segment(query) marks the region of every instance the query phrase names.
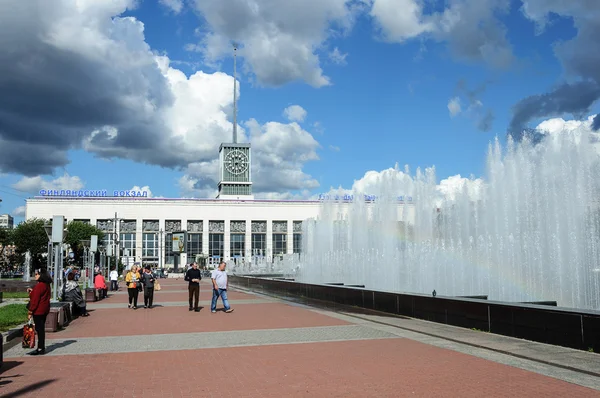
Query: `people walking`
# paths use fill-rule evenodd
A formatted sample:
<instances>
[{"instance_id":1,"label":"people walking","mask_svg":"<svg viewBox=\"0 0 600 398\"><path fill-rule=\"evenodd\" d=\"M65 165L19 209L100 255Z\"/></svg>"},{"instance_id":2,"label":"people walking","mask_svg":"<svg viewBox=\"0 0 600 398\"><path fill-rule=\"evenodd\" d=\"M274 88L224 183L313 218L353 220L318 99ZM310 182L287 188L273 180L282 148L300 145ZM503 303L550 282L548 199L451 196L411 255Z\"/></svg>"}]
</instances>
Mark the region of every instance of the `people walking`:
<instances>
[{"instance_id":1,"label":"people walking","mask_svg":"<svg viewBox=\"0 0 600 398\"><path fill-rule=\"evenodd\" d=\"M230 306L228 302L227 292L228 282L226 270L225 269L227 264L223 261L221 261L217 269L212 272L211 278L213 286L213 292L211 304L211 313L216 313L216 308L217 302L219 297L221 297L223 304L226 313L230 313L234 311Z\"/></svg>"},{"instance_id":2,"label":"people walking","mask_svg":"<svg viewBox=\"0 0 600 398\"><path fill-rule=\"evenodd\" d=\"M155 278L151 271L150 267L146 266L143 274L141 280L144 288L143 293L144 291L144 308L153 308L153 302L154 288Z\"/></svg>"},{"instance_id":3,"label":"people walking","mask_svg":"<svg viewBox=\"0 0 600 398\"><path fill-rule=\"evenodd\" d=\"M127 274L125 278L126 284L128 289L128 293L129 301L128 308L137 309L137 305L139 290L138 290L140 283L140 275L138 272L138 268L134 265Z\"/></svg>"},{"instance_id":4,"label":"people walking","mask_svg":"<svg viewBox=\"0 0 600 398\"><path fill-rule=\"evenodd\" d=\"M33 289L28 289L30 300L28 306L28 317L29 319L33 318L34 327L38 336L38 344L37 349L29 354L32 355L45 355L45 327L47 315L50 311L51 288L52 278L45 268L43 268L35 271L35 278L37 282Z\"/></svg>"},{"instance_id":5,"label":"people walking","mask_svg":"<svg viewBox=\"0 0 600 398\"><path fill-rule=\"evenodd\" d=\"M118 273L116 269L117 268L113 268L110 273L109 276L110 281L111 285L111 291L117 291L118 289Z\"/></svg>"},{"instance_id":6,"label":"people walking","mask_svg":"<svg viewBox=\"0 0 600 398\"><path fill-rule=\"evenodd\" d=\"M201 273L196 262L195 261L187 271L184 278L185 281L188 281L189 305L189 311L195 310L193 311L199 312L199 295L200 289Z\"/></svg>"}]
</instances>

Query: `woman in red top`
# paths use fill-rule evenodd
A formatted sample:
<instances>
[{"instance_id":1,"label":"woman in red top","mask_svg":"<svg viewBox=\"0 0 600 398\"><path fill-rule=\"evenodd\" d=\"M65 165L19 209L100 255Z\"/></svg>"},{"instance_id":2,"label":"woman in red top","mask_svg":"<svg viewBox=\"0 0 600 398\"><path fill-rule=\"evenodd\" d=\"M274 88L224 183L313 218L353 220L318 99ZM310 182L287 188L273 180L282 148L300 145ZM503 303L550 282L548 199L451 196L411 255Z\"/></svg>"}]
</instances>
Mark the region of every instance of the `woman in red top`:
<instances>
[{"instance_id":1,"label":"woman in red top","mask_svg":"<svg viewBox=\"0 0 600 398\"><path fill-rule=\"evenodd\" d=\"M38 337L38 349L30 353L30 355L45 355L45 328L46 318L50 310L51 288L52 279L46 269L43 268L35 271L35 278L38 282L33 289L28 289L30 300L28 306L28 315L31 320L32 317Z\"/></svg>"}]
</instances>

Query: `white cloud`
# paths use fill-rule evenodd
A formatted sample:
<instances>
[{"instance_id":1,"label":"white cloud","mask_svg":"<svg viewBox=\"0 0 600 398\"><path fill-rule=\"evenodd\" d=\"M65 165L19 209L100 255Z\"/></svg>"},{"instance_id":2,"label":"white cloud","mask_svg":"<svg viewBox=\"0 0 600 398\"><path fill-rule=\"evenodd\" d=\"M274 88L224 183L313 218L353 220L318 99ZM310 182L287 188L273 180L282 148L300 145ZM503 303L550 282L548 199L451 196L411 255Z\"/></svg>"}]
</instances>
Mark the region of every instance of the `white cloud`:
<instances>
[{"instance_id":1,"label":"white cloud","mask_svg":"<svg viewBox=\"0 0 600 398\"><path fill-rule=\"evenodd\" d=\"M466 192L471 199L471 200L476 201L482 198L483 192L484 184L482 179L470 179L462 177L459 173L458 175L448 177L448 178L441 180L436 189L448 200L455 200L457 196Z\"/></svg>"},{"instance_id":2,"label":"white cloud","mask_svg":"<svg viewBox=\"0 0 600 398\"><path fill-rule=\"evenodd\" d=\"M421 2L416 0L373 0L370 14L379 25L384 38L390 41L397 42L402 42L420 35L423 33L434 31L434 24L423 17L423 8Z\"/></svg>"},{"instance_id":3,"label":"white cloud","mask_svg":"<svg viewBox=\"0 0 600 398\"><path fill-rule=\"evenodd\" d=\"M11 214L14 217L24 217L26 212L26 207L24 206L19 206L12 211Z\"/></svg>"},{"instance_id":4,"label":"white cloud","mask_svg":"<svg viewBox=\"0 0 600 398\"><path fill-rule=\"evenodd\" d=\"M305 163L320 159L316 151L321 147L312 135L295 122L287 124L272 122L261 124L253 119L249 119L241 130L245 135L249 136L252 147L252 163L253 191L256 197L275 197L279 195L286 195L286 192L308 190L319 186L318 181L302 171ZM216 190L219 166L218 159L214 158L209 161L192 163L186 170L186 174L179 179L178 183L183 196L206 197L213 197L217 194Z\"/></svg>"},{"instance_id":5,"label":"white cloud","mask_svg":"<svg viewBox=\"0 0 600 398\"><path fill-rule=\"evenodd\" d=\"M433 183L435 188L430 191L426 186L432 182L425 177L434 173L434 168L428 169L423 173L417 172L421 177L411 176L407 168L401 170L397 167L378 171L367 171L362 178L355 180L351 188L332 188L327 192L330 196L347 194L370 195L381 197L390 196L394 197L401 196L411 196L414 200L418 200L416 196L427 190L430 194L426 196L430 201L432 205L440 206L443 201L455 201L458 196L466 193L472 201L476 201L482 198L484 186L484 180L473 178L469 179L456 175L441 180L438 184Z\"/></svg>"},{"instance_id":6,"label":"white cloud","mask_svg":"<svg viewBox=\"0 0 600 398\"><path fill-rule=\"evenodd\" d=\"M296 80L302 80L315 87L330 85L330 79L323 72L317 52L329 37L347 31L353 25L359 4L352 5L348 0L290 0L280 1L266 0L238 1L233 8L231 2L195 0L196 10L202 15L208 26L202 37L199 45L206 60L212 62L231 55L231 40L239 44L239 54L243 59L247 66L255 75L259 83L267 85L279 85Z\"/></svg>"},{"instance_id":7,"label":"white cloud","mask_svg":"<svg viewBox=\"0 0 600 398\"><path fill-rule=\"evenodd\" d=\"M346 65L347 63L346 59L348 55L348 53L343 53L337 48L339 47L334 47L333 51L329 52L329 58L332 63L339 65Z\"/></svg>"},{"instance_id":8,"label":"white cloud","mask_svg":"<svg viewBox=\"0 0 600 398\"><path fill-rule=\"evenodd\" d=\"M305 119L307 115L307 111L305 109L298 105L292 105L284 109L283 113L286 118L290 121L295 122L303 122Z\"/></svg>"},{"instance_id":9,"label":"white cloud","mask_svg":"<svg viewBox=\"0 0 600 398\"><path fill-rule=\"evenodd\" d=\"M67 152L72 149L83 149L105 159L120 158L184 171L185 177L180 182L181 190L211 194L216 186L218 149L221 142L230 142L232 133L233 77L223 72L209 73L200 71L188 76L174 66L168 56L154 52L145 40L143 23L132 17L121 16L138 3L134 0L84 1L75 2L63 0L50 3L44 0L29 1L5 0L7 12L0 14L0 36L14 38L0 42L0 104L4 112L0 115L0 145L3 149L0 169L27 175L18 185L29 190L81 188L73 179L61 185L35 176L50 174L57 168L68 163ZM255 190L256 194L307 189L316 185L316 180L302 171L306 162L317 159L318 141L296 123L257 122L252 119L240 122L238 138L242 143L252 139ZM298 10L322 12L323 29L331 21L343 18L347 11L343 2L335 7L315 2L317 11L298 3ZM36 55L35 61L45 66L41 76L31 57L32 50ZM291 17L276 9L280 18L287 21ZM309 27L295 27L312 37ZM282 37L296 40L287 33ZM281 190L276 184L285 181ZM315 38L326 36L315 32ZM11 98L10 103L1 99Z\"/></svg>"},{"instance_id":10,"label":"white cloud","mask_svg":"<svg viewBox=\"0 0 600 398\"><path fill-rule=\"evenodd\" d=\"M178 14L182 11L184 4L183 5L183 0L159 0L160 3L164 6L171 10L173 13Z\"/></svg>"},{"instance_id":11,"label":"white cloud","mask_svg":"<svg viewBox=\"0 0 600 398\"><path fill-rule=\"evenodd\" d=\"M51 180L45 180L42 176L30 177L22 177L19 181L11 186L16 190L33 194L37 194L41 190L81 190L85 185L81 179L77 176L71 176L66 173L64 175Z\"/></svg>"},{"instance_id":12,"label":"white cloud","mask_svg":"<svg viewBox=\"0 0 600 398\"><path fill-rule=\"evenodd\" d=\"M339 146L329 145L329 149L335 152L339 152L340 151L340 147Z\"/></svg>"},{"instance_id":13,"label":"white cloud","mask_svg":"<svg viewBox=\"0 0 600 398\"><path fill-rule=\"evenodd\" d=\"M129 190L132 191L140 191L147 192L147 197L153 197L152 192L149 186L145 186L141 187L136 185Z\"/></svg>"},{"instance_id":14,"label":"white cloud","mask_svg":"<svg viewBox=\"0 0 600 398\"><path fill-rule=\"evenodd\" d=\"M448 6L441 12L436 11L428 14L424 12L425 2L420 0L370 0L372 7L369 13L379 27L382 38L389 42L401 43L418 37L431 38L443 42L447 42L454 55L460 58L468 60L482 60L496 67L506 67L511 63L513 58L511 45L506 38L506 28L499 18L500 14L507 13L510 9L510 0L455 0L448 2Z\"/></svg>"},{"instance_id":15,"label":"white cloud","mask_svg":"<svg viewBox=\"0 0 600 398\"><path fill-rule=\"evenodd\" d=\"M461 106L461 102L459 97L454 97L449 100L447 107L449 111L451 117L455 117L457 115L462 112Z\"/></svg>"},{"instance_id":16,"label":"white cloud","mask_svg":"<svg viewBox=\"0 0 600 398\"><path fill-rule=\"evenodd\" d=\"M569 136L574 139L575 139L578 144L582 139L588 139L600 154L600 131L593 131L592 126L594 117L593 115L583 120L565 120L561 118L554 118L543 121L536 128L536 130L550 137L554 142L557 148L561 147L561 143L565 136Z\"/></svg>"}]
</instances>

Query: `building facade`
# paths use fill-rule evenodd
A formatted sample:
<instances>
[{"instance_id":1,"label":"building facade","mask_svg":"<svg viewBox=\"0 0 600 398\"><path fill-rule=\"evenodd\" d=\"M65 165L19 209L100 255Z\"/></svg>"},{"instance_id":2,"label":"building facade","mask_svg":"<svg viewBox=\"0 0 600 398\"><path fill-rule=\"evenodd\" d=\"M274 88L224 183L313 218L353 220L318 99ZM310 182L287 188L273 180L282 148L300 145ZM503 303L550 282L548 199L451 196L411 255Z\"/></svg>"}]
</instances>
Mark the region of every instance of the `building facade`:
<instances>
[{"instance_id":1,"label":"building facade","mask_svg":"<svg viewBox=\"0 0 600 398\"><path fill-rule=\"evenodd\" d=\"M183 264L194 259L199 255L206 257L212 262L222 259L243 259L248 262L253 257L262 257L268 262L275 256L302 252L302 224L304 220L318 216L320 205L319 201L274 201L262 200L240 201L220 199L180 199L96 197L82 198L60 197L37 197L27 200L26 218L40 218L51 219L53 215L62 215L69 221L77 220L92 224L105 232L105 247L111 246L116 236L121 249L120 254L124 263L137 262L148 264L169 266L174 264L178 249L173 247L173 233L186 232L186 245L178 262Z\"/></svg>"},{"instance_id":2,"label":"building facade","mask_svg":"<svg viewBox=\"0 0 600 398\"><path fill-rule=\"evenodd\" d=\"M4 215L0 215L0 228L4 228L11 229L14 227L14 221L13 217L8 214L2 214Z\"/></svg>"}]
</instances>

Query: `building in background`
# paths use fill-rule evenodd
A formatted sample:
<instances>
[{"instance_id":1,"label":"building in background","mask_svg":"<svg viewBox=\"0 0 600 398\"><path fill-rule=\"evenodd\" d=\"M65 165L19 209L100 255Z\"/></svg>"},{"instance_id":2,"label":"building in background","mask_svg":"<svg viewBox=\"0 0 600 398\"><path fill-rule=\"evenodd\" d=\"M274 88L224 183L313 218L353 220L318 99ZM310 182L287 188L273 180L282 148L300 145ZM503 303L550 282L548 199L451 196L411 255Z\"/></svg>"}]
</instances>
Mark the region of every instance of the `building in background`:
<instances>
[{"instance_id":1,"label":"building in background","mask_svg":"<svg viewBox=\"0 0 600 398\"><path fill-rule=\"evenodd\" d=\"M4 228L13 229L14 227L14 219L11 215L7 214L3 214L1 215L0 216L0 228Z\"/></svg>"},{"instance_id":2,"label":"building in background","mask_svg":"<svg viewBox=\"0 0 600 398\"><path fill-rule=\"evenodd\" d=\"M112 191L112 197L107 190L42 190L39 197L31 198L26 201L26 219L37 218L51 219L55 215L63 215L68 221L77 220L92 224L105 232L104 247L113 247L116 240L120 249L118 254L126 265L137 263L169 268L177 263L184 264L194 261L197 257L206 258L209 266L221 260L240 262L272 262L287 255L300 255L302 247L303 220L320 217L322 200L255 200L252 191L251 166L251 144L237 142L236 103L234 103L234 117L232 143L222 143L219 149L219 172L218 195L216 199L178 199L148 198L146 192ZM399 220L406 219L403 209L408 209L408 217L413 219L414 207L400 202L399 207ZM178 242L186 241L180 248L173 245L173 241ZM344 218L343 209L335 217Z\"/></svg>"}]
</instances>

